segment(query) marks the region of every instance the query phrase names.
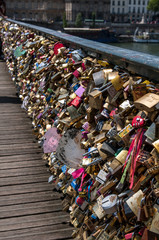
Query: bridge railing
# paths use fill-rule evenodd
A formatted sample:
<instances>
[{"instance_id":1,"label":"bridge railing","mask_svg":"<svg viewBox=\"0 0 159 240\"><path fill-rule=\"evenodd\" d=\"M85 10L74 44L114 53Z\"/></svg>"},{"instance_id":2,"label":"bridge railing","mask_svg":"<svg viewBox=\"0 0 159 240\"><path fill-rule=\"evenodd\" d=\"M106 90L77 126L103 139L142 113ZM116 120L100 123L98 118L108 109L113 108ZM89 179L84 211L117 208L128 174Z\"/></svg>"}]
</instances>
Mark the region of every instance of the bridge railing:
<instances>
[{"instance_id":1,"label":"bridge railing","mask_svg":"<svg viewBox=\"0 0 159 240\"><path fill-rule=\"evenodd\" d=\"M130 50L97 42L74 36L64 33L60 32L50 29L18 21L17 21L10 19L6 19L9 21L13 23L15 23L28 29L32 29L33 30L39 34L44 35L42 36L53 37L52 36L66 44L74 48L80 48L87 52L90 55L100 58L108 60L111 63L127 69L129 71L147 77L152 80L158 82L159 80L159 57L144 53Z\"/></svg>"}]
</instances>

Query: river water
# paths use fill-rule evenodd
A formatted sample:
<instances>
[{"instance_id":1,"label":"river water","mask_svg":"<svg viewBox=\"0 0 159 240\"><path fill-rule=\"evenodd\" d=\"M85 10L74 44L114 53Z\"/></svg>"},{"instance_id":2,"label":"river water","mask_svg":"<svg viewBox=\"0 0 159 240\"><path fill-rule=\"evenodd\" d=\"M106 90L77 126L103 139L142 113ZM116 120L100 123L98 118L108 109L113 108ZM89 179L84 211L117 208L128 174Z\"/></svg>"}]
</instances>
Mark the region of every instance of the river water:
<instances>
[{"instance_id":1,"label":"river water","mask_svg":"<svg viewBox=\"0 0 159 240\"><path fill-rule=\"evenodd\" d=\"M117 46L119 47L128 49L137 51L142 52L153 55L158 56L159 56L159 43L154 43L156 44L151 43L147 44L148 43L135 43L130 42L126 43L112 43L111 45Z\"/></svg>"}]
</instances>

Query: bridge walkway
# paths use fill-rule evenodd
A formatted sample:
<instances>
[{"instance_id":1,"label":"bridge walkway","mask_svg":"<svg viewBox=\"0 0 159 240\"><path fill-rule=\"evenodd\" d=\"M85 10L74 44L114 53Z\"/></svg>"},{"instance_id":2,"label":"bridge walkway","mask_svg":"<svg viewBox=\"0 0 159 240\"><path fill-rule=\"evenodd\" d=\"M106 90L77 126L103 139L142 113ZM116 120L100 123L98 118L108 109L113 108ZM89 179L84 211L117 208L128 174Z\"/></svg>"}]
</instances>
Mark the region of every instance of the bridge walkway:
<instances>
[{"instance_id":1,"label":"bridge walkway","mask_svg":"<svg viewBox=\"0 0 159 240\"><path fill-rule=\"evenodd\" d=\"M31 121L27 116L25 112L21 107L21 102L16 96L16 92L15 87L8 72L5 62L0 62L0 240L36 240L71 239L72 228L69 224L69 214L62 212L61 194L53 191L53 186L48 183L49 172L47 170L44 160L42 160L42 151L39 146L32 133L32 128Z\"/></svg>"}]
</instances>

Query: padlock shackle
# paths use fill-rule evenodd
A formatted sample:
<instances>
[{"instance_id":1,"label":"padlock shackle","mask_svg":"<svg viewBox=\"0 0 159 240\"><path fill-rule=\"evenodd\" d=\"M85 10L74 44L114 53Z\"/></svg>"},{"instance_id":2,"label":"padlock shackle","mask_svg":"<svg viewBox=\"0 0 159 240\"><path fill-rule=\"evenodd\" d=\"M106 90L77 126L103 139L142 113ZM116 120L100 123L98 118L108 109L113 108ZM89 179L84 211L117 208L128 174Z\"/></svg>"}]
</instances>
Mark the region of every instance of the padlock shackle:
<instances>
[{"instance_id":1,"label":"padlock shackle","mask_svg":"<svg viewBox=\"0 0 159 240\"><path fill-rule=\"evenodd\" d=\"M93 88L92 91L93 91L97 90L102 92L104 89L102 89L109 86L113 83L109 82L108 83L103 85L102 87L98 88Z\"/></svg>"},{"instance_id":2,"label":"padlock shackle","mask_svg":"<svg viewBox=\"0 0 159 240\"><path fill-rule=\"evenodd\" d=\"M86 167L97 164L99 162L103 160L100 156L99 158L97 158L90 163L86 165Z\"/></svg>"},{"instance_id":3,"label":"padlock shackle","mask_svg":"<svg viewBox=\"0 0 159 240\"><path fill-rule=\"evenodd\" d=\"M93 152L98 150L99 149L95 148L90 151L83 154L83 156L86 156L92 153L93 153Z\"/></svg>"}]
</instances>

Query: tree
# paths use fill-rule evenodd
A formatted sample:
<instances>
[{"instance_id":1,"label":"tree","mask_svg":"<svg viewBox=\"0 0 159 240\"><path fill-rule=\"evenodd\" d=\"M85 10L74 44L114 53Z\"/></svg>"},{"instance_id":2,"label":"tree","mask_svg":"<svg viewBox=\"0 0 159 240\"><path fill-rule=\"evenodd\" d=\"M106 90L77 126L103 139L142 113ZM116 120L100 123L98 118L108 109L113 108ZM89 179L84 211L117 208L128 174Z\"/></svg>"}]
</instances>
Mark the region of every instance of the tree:
<instances>
[{"instance_id":1,"label":"tree","mask_svg":"<svg viewBox=\"0 0 159 240\"><path fill-rule=\"evenodd\" d=\"M95 26L96 14L95 12L92 12L92 25L93 29Z\"/></svg>"},{"instance_id":2,"label":"tree","mask_svg":"<svg viewBox=\"0 0 159 240\"><path fill-rule=\"evenodd\" d=\"M66 28L67 26L66 13L64 13L63 18L63 28Z\"/></svg>"},{"instance_id":3,"label":"tree","mask_svg":"<svg viewBox=\"0 0 159 240\"><path fill-rule=\"evenodd\" d=\"M80 13L78 13L76 17L76 19L75 23L76 27L82 27L83 23L82 25L82 14Z\"/></svg>"},{"instance_id":4,"label":"tree","mask_svg":"<svg viewBox=\"0 0 159 240\"><path fill-rule=\"evenodd\" d=\"M148 5L147 9L154 12L158 12L159 10L159 0L150 0L148 4Z\"/></svg>"}]
</instances>

